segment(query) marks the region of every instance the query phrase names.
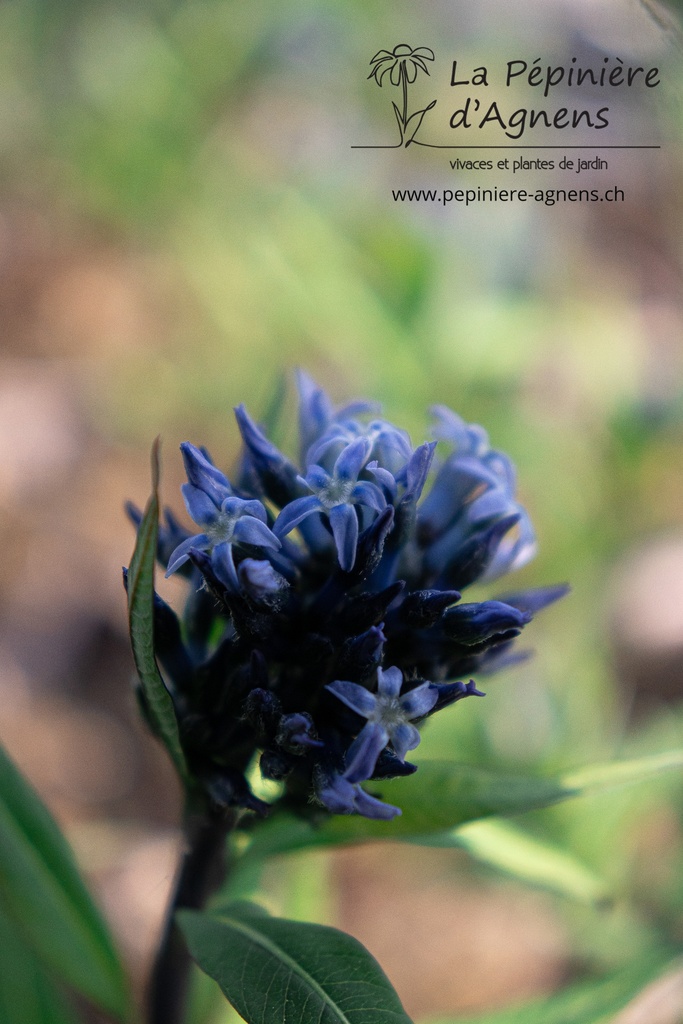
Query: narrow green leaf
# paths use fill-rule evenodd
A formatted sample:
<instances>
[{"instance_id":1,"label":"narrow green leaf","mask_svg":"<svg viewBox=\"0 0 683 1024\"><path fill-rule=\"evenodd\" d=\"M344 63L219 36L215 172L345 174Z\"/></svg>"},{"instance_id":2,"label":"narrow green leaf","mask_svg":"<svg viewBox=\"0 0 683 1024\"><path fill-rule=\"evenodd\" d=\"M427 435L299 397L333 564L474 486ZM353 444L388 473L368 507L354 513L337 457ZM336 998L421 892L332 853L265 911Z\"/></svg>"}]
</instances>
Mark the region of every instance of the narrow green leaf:
<instances>
[{"instance_id":1,"label":"narrow green leaf","mask_svg":"<svg viewBox=\"0 0 683 1024\"><path fill-rule=\"evenodd\" d=\"M23 942L20 933L0 906L0 1020L13 1024L75 1024L78 1015L70 1008L29 947Z\"/></svg>"},{"instance_id":2,"label":"narrow green leaf","mask_svg":"<svg viewBox=\"0 0 683 1024\"><path fill-rule=\"evenodd\" d=\"M581 793L588 793L635 783L669 770L683 767L683 748L629 760L612 762L584 767L562 775L562 784L569 789L574 789Z\"/></svg>"},{"instance_id":3,"label":"narrow green leaf","mask_svg":"<svg viewBox=\"0 0 683 1024\"><path fill-rule=\"evenodd\" d=\"M625 1007L650 983L661 975L666 962L660 957L643 962L639 961L605 979L579 983L568 988L547 999L532 1001L516 1007L474 1017L446 1019L432 1022L432 1024L610 1024L616 1014Z\"/></svg>"},{"instance_id":4,"label":"narrow green leaf","mask_svg":"<svg viewBox=\"0 0 683 1024\"><path fill-rule=\"evenodd\" d=\"M187 778L187 768L180 741L178 725L172 698L163 681L157 665L154 650L153 621L153 599L159 511L158 487L159 481L159 440L157 437L152 448L152 492L139 528L135 547L128 573L128 593L129 627L134 659L144 696L157 732L168 751L183 781Z\"/></svg>"},{"instance_id":5,"label":"narrow green leaf","mask_svg":"<svg viewBox=\"0 0 683 1024\"><path fill-rule=\"evenodd\" d=\"M179 912L178 919L192 955L201 968L218 983L227 998L248 1024L411 1024L397 995L377 962L357 940L333 928L272 918L254 904L234 904L217 915L186 911Z\"/></svg>"},{"instance_id":6,"label":"narrow green leaf","mask_svg":"<svg viewBox=\"0 0 683 1024\"><path fill-rule=\"evenodd\" d=\"M620 786L638 783L662 772L683 767L683 749L632 760L588 767L553 778L505 775L441 760L424 761L414 775L389 781L363 784L368 791L402 808L402 815L389 822L374 821L357 815L333 816L319 826L277 813L269 820L258 826L248 851L249 856L267 856L314 846L350 843L372 840L401 840L434 835L482 818L515 814L552 805L567 799Z\"/></svg>"},{"instance_id":7,"label":"narrow green leaf","mask_svg":"<svg viewBox=\"0 0 683 1024\"><path fill-rule=\"evenodd\" d=\"M468 823L447 832L417 839L418 843L432 847L455 847L464 849L476 860L522 881L551 891L577 901L594 905L603 904L610 900L606 884L569 852L528 835L524 830L508 822L499 820L481 820Z\"/></svg>"},{"instance_id":8,"label":"narrow green leaf","mask_svg":"<svg viewBox=\"0 0 683 1024\"><path fill-rule=\"evenodd\" d=\"M0 898L6 911L29 945L63 981L120 1019L126 1018L129 1004L124 975L107 930L81 878L70 850L53 819L36 794L0 747Z\"/></svg>"}]
</instances>

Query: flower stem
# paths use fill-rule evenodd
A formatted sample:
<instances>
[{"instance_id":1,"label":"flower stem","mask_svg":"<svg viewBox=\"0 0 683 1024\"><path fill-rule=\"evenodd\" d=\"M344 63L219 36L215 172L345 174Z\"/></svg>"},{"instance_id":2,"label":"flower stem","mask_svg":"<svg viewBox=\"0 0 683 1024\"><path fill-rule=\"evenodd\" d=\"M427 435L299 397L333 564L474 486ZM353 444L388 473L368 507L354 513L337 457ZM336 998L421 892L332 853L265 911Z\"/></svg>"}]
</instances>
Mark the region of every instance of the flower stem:
<instances>
[{"instance_id":1,"label":"flower stem","mask_svg":"<svg viewBox=\"0 0 683 1024\"><path fill-rule=\"evenodd\" d=\"M227 870L225 855L226 839L235 822L235 815L217 817L189 812L184 827L186 846L177 875L174 892L168 906L161 942L151 976L148 1000L148 1024L181 1024L185 1015L192 962L182 935L174 921L175 911L179 909L201 909L208 898L224 880Z\"/></svg>"}]
</instances>

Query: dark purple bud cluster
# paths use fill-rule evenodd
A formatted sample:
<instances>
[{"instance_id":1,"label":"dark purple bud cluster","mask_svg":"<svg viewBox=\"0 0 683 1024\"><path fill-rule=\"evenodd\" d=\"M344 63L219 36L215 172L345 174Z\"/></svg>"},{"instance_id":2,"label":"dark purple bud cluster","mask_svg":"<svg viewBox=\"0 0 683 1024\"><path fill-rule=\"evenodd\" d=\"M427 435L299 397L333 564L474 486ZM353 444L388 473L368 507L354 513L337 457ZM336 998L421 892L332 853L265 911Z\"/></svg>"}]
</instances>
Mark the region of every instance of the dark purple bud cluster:
<instances>
[{"instance_id":1,"label":"dark purple bud cluster","mask_svg":"<svg viewBox=\"0 0 683 1024\"><path fill-rule=\"evenodd\" d=\"M235 412L244 447L233 483L216 467L205 450L184 442L181 448L188 480L182 489L186 507L199 532L186 531L168 511L160 528L157 555L167 574L180 573L191 582L182 622L167 604L155 596L155 651L175 706L183 749L191 774L214 804L263 810L245 779L257 760L263 777L282 784L282 801L299 813L356 813L385 820L400 813L361 785L415 772L405 756L420 743L420 726L431 714L469 695L482 695L469 677L492 671L513 658L509 648L535 612L564 594L566 587L547 588L477 603L460 603L461 590L476 581L491 581L531 559L536 548L529 516L515 500L515 472L507 456L490 448L486 432L439 406L434 441L413 448L407 433L382 419L368 402L335 410L326 394L306 374L298 373L301 467L278 449L240 406ZM129 505L129 515L138 526L141 514Z\"/></svg>"}]
</instances>

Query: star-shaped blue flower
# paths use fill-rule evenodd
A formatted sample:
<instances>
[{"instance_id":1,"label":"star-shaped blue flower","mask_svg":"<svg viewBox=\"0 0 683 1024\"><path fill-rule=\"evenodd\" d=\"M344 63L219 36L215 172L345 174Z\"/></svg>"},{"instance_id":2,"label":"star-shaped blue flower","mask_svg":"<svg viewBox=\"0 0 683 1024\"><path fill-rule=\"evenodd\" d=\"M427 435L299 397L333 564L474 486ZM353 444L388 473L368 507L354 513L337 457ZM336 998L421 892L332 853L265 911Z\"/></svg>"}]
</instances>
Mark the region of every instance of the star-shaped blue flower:
<instances>
[{"instance_id":1,"label":"star-shaped blue flower","mask_svg":"<svg viewBox=\"0 0 683 1024\"><path fill-rule=\"evenodd\" d=\"M177 546L170 557L166 577L170 576L188 560L192 549L211 552L212 567L221 583L233 590L239 590L240 586L233 555L233 545L242 545L277 550L281 547L280 541L267 526L267 513L262 503L257 499L247 500L235 496L229 481L210 461L204 452L186 442L181 447L189 482L181 487L187 511L195 522L203 528L203 532L188 537Z\"/></svg>"},{"instance_id":2,"label":"star-shaped blue flower","mask_svg":"<svg viewBox=\"0 0 683 1024\"><path fill-rule=\"evenodd\" d=\"M311 465L305 478L298 478L312 493L292 501L284 507L274 525L274 532L277 537L285 536L313 513L323 513L329 520L341 568L348 572L352 569L355 561L359 528L355 505L363 505L380 513L386 506L386 499L377 484L357 479L368 459L372 445L368 437L360 437L345 446L336 459L331 475L319 465Z\"/></svg>"},{"instance_id":3,"label":"star-shaped blue flower","mask_svg":"<svg viewBox=\"0 0 683 1024\"><path fill-rule=\"evenodd\" d=\"M373 694L361 685L348 681L337 680L325 687L352 710L368 720L349 748L343 777L348 782L354 784L371 778L381 751L390 743L398 758L403 762L407 753L420 743L420 732L411 722L428 714L437 702L439 691L428 682L423 683L400 696L404 675L398 667L392 667L385 670L377 668L377 693Z\"/></svg>"}]
</instances>

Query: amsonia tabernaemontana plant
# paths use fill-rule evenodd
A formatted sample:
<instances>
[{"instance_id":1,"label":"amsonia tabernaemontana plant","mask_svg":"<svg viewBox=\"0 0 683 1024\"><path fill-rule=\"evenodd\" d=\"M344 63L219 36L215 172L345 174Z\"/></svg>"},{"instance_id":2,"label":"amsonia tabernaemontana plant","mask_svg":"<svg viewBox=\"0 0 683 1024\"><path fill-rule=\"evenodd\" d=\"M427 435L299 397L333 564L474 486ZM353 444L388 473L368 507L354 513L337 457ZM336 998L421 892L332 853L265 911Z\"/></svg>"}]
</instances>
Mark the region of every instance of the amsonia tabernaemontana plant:
<instances>
[{"instance_id":1,"label":"amsonia tabernaemontana plant","mask_svg":"<svg viewBox=\"0 0 683 1024\"><path fill-rule=\"evenodd\" d=\"M288 849L371 838L435 840L469 820L546 805L611 780L609 771L593 769L563 779L505 778L449 762L428 761L418 768L407 756L419 746L422 726L430 716L469 696L482 696L480 679L522 658L514 643L534 614L566 593L565 585L495 595L473 603L461 596L470 584L492 584L533 557L536 543L529 515L516 498L515 469L507 456L491 447L486 432L441 405L433 409L432 439L415 447L405 431L381 418L375 405L361 400L337 409L310 376L298 372L299 460L280 451L242 405L234 411L243 443L238 463L228 478L203 448L187 442L180 445L188 482L181 489L192 527L184 527L168 509L159 526L158 451L153 451L153 493L145 513L128 505L139 539L125 578L141 708L151 728L167 747L184 786L186 848L150 988L149 1021L170 1024L184 1020L191 955L219 984L238 1012L251 1024L317 1021L392 1024L409 1020L381 968L356 940L331 928L274 919L254 903L231 903L226 873ZM169 575L187 579L187 601L180 617L152 589L155 559ZM620 782L681 761L679 754L622 767ZM205 911L207 900L221 887L222 897Z\"/></svg>"}]
</instances>

